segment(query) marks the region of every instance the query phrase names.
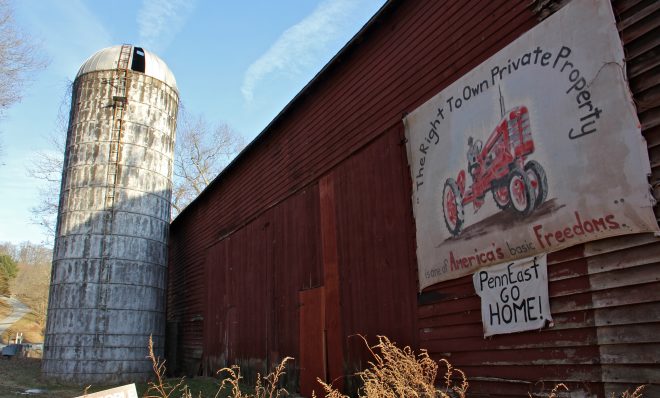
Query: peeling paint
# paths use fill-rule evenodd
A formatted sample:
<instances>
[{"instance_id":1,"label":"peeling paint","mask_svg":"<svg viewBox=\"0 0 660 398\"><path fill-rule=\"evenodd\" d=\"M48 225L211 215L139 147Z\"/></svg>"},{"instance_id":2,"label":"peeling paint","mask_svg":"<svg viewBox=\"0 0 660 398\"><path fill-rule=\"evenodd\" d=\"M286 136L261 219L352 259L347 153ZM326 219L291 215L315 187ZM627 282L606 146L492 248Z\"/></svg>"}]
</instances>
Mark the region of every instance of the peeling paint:
<instances>
[{"instance_id":1,"label":"peeling paint","mask_svg":"<svg viewBox=\"0 0 660 398\"><path fill-rule=\"evenodd\" d=\"M156 355L163 356L165 325L165 302L167 243L170 216L171 174L178 96L174 89L151 77L128 70L106 70L82 74L74 82L71 118L69 126L53 264L44 356L42 371L47 378L76 383L113 383L147 378L151 373L151 364L146 357L149 336L153 335ZM121 93L123 84L126 78L126 91ZM127 97L125 102L112 98Z\"/></svg>"}]
</instances>

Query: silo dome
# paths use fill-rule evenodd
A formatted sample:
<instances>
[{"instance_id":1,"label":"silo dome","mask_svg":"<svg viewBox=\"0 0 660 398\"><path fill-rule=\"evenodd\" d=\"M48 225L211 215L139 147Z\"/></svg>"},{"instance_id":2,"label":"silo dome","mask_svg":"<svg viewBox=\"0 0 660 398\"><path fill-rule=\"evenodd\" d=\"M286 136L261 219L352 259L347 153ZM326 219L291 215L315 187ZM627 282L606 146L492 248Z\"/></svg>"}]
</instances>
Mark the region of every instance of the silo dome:
<instances>
[{"instance_id":1,"label":"silo dome","mask_svg":"<svg viewBox=\"0 0 660 398\"><path fill-rule=\"evenodd\" d=\"M70 118L68 127L53 258L42 372L46 378L83 384L106 384L147 379L152 374L151 363L147 358L149 337L153 336L156 355L163 356L165 335L165 298L167 259L167 243L171 210L172 170L176 123L179 99L174 76L165 63L155 55L133 45L121 45L101 50L88 59L81 67L73 84Z\"/></svg>"},{"instance_id":2,"label":"silo dome","mask_svg":"<svg viewBox=\"0 0 660 398\"><path fill-rule=\"evenodd\" d=\"M163 60L156 55L140 47L131 46L129 53L128 65L131 70L143 73L148 76L158 79L177 91L176 81L173 74ZM116 70L120 61L122 46L118 45L105 48L95 53L83 63L78 72L76 78L87 73L105 70Z\"/></svg>"}]
</instances>

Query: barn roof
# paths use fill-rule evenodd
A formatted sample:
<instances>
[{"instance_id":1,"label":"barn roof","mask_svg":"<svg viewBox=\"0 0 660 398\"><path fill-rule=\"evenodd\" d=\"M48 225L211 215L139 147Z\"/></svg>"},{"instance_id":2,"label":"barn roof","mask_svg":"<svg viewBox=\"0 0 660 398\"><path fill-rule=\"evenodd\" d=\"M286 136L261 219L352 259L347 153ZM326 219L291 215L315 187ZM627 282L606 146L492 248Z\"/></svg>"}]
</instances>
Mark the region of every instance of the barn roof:
<instances>
[{"instance_id":1,"label":"barn roof","mask_svg":"<svg viewBox=\"0 0 660 398\"><path fill-rule=\"evenodd\" d=\"M301 90L253 140L230 162L188 206L182 210L172 222L173 225L187 213L203 195L205 195L217 185L236 167L256 148L260 146L265 139L270 136L277 124L288 116L303 99L307 95L322 81L330 74L332 70L354 51L375 26L377 22L394 10L401 0L388 0L353 37Z\"/></svg>"}]
</instances>

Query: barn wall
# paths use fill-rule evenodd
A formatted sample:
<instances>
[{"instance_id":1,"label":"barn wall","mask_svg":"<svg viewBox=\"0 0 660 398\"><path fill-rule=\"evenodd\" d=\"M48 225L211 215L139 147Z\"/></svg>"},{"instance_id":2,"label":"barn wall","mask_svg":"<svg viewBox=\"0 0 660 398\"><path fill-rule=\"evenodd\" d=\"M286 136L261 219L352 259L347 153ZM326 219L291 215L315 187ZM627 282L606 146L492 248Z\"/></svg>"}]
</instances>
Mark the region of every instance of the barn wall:
<instances>
[{"instance_id":1,"label":"barn wall","mask_svg":"<svg viewBox=\"0 0 660 398\"><path fill-rule=\"evenodd\" d=\"M555 327L537 331L495 336L483 339L479 298L475 293L470 276L437 284L425 290L419 299L418 314L419 342L437 359L445 357L469 375L472 392L492 396L527 396L527 392L546 392L557 383L565 382L574 390L601 397L649 383L644 396L660 396L660 367L657 354L660 350L660 243L652 236L643 234L608 239L577 246L548 255L549 293ZM642 126L642 133L647 139L655 184L660 176L660 127L660 78L659 3L650 1L614 1L613 5L626 55L628 76Z\"/></svg>"},{"instance_id":2,"label":"barn wall","mask_svg":"<svg viewBox=\"0 0 660 398\"><path fill-rule=\"evenodd\" d=\"M409 205L403 205L410 201L408 184L398 182L410 180L405 155L404 131L401 125L392 128L357 155L349 159L331 173L335 187L337 223L336 227L340 269L341 312L346 350L346 374L353 374L370 357L364 354L364 341L355 335L363 335L373 342L377 335L385 335L394 341L410 344L415 344L417 272L414 260L414 242L410 239L414 234Z\"/></svg>"},{"instance_id":3,"label":"barn wall","mask_svg":"<svg viewBox=\"0 0 660 398\"><path fill-rule=\"evenodd\" d=\"M318 242L318 187L312 186L293 196L278 206L267 211L247 225L209 248L205 260L206 278L203 344L204 348L204 374L214 374L215 370L228 364L242 364L247 369L263 372L286 356L298 357L298 335L299 331L298 294L300 290L321 286L322 282ZM295 380L296 375L290 372L288 378Z\"/></svg>"},{"instance_id":4,"label":"barn wall","mask_svg":"<svg viewBox=\"0 0 660 398\"><path fill-rule=\"evenodd\" d=\"M660 396L660 361L655 353L660 352L660 245L657 239L647 236L639 236L585 244L590 286L594 294L594 317L603 372L602 378L606 395L622 391L624 387L649 383L644 396ZM660 4L655 1L640 1L620 0L613 3L626 56L628 77L640 120L643 134L647 141L652 169L651 184L656 189L660 180L660 152L658 147L660 136ZM655 211L657 220L660 207L656 206ZM656 190L655 197L660 198Z\"/></svg>"},{"instance_id":5,"label":"barn wall","mask_svg":"<svg viewBox=\"0 0 660 398\"><path fill-rule=\"evenodd\" d=\"M659 344L657 240L649 236L623 237L574 247L549 256L550 297L556 325L548 330L482 338L479 303L469 277L433 285L417 296L414 228L410 203L411 183L405 157L402 117L538 23L538 19L552 11L557 2L495 2L471 1L453 2L392 1L283 112L245 153L173 222L171 231L168 318L171 332L168 353L180 365L178 370L197 374L233 359L262 367L285 355L298 356L301 344L300 301L323 302L328 348L328 376L350 371L364 363L360 344L348 336L358 332L373 338L382 332L401 344L427 348L435 358L446 357L469 374L473 396L527 396L528 391L547 390L556 381L574 381L571 387L601 396L631 384L659 381L658 360L652 356ZM658 86L658 2L626 0L613 2L628 60L628 72L651 157L654 182L660 178L660 122Z\"/></svg>"},{"instance_id":6,"label":"barn wall","mask_svg":"<svg viewBox=\"0 0 660 398\"><path fill-rule=\"evenodd\" d=\"M382 305L375 298L398 302L397 315L409 310L406 320L412 325L405 333L405 323L394 327L392 333L402 337L402 343L415 344L414 301L416 289L411 281L416 278L411 251L414 246L409 194L410 184L405 167L405 147L401 131L401 117L535 24L537 20L524 2L506 2L502 5L480 2L388 2L381 14L323 72L268 128L240 159L174 221L171 230L168 318L171 338L168 353L177 359L181 371L198 372L202 359L204 322L206 318L205 258L210 247L244 228L270 209L277 207L291 196L324 178L335 181L339 194L351 194L357 199L374 199L367 181L363 191L354 191L347 184L353 171L349 167L371 167L372 179L383 188L392 185L392 203L373 212L400 209L396 217L366 218L367 213L344 206L346 198L338 196L337 237L340 279L349 278L351 284L340 281L340 307L349 309L355 300L364 300L362 311ZM398 288L399 295L391 299L357 292L352 286L363 282L376 292L380 288L372 281L360 281L372 277L368 270L375 265L403 270L405 284ZM391 160L368 155L379 161L395 162L396 177L390 169L367 164L360 154L370 154L365 148L389 133L397 135L396 151L391 149ZM346 241L348 230L364 223L371 225L370 229L356 230L354 236L367 247L374 231L380 231L381 247L398 254L388 259L380 253L368 261L360 261L360 248ZM358 330L371 336L377 331L390 331L385 319L374 313L369 319L358 316L340 327L342 331ZM384 282L393 283L394 274L383 274ZM348 158L355 158L354 162L341 166ZM397 231L390 223L396 221Z\"/></svg>"}]
</instances>

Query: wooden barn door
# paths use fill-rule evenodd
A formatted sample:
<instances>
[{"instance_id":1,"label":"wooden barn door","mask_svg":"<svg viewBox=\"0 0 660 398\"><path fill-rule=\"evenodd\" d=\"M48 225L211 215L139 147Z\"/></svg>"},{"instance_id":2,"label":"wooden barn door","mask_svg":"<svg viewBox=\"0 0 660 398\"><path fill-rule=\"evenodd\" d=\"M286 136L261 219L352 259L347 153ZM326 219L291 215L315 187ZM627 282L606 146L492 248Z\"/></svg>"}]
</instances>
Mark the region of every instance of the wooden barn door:
<instances>
[{"instance_id":1,"label":"wooden barn door","mask_svg":"<svg viewBox=\"0 0 660 398\"><path fill-rule=\"evenodd\" d=\"M300 346L299 350L300 362L300 394L306 397L312 397L312 391L316 390L318 396L324 395L320 390L320 386L316 381L317 377L327 382L326 353L325 318L325 296L323 287L313 288L314 289L304 290L299 292L300 305Z\"/></svg>"}]
</instances>

